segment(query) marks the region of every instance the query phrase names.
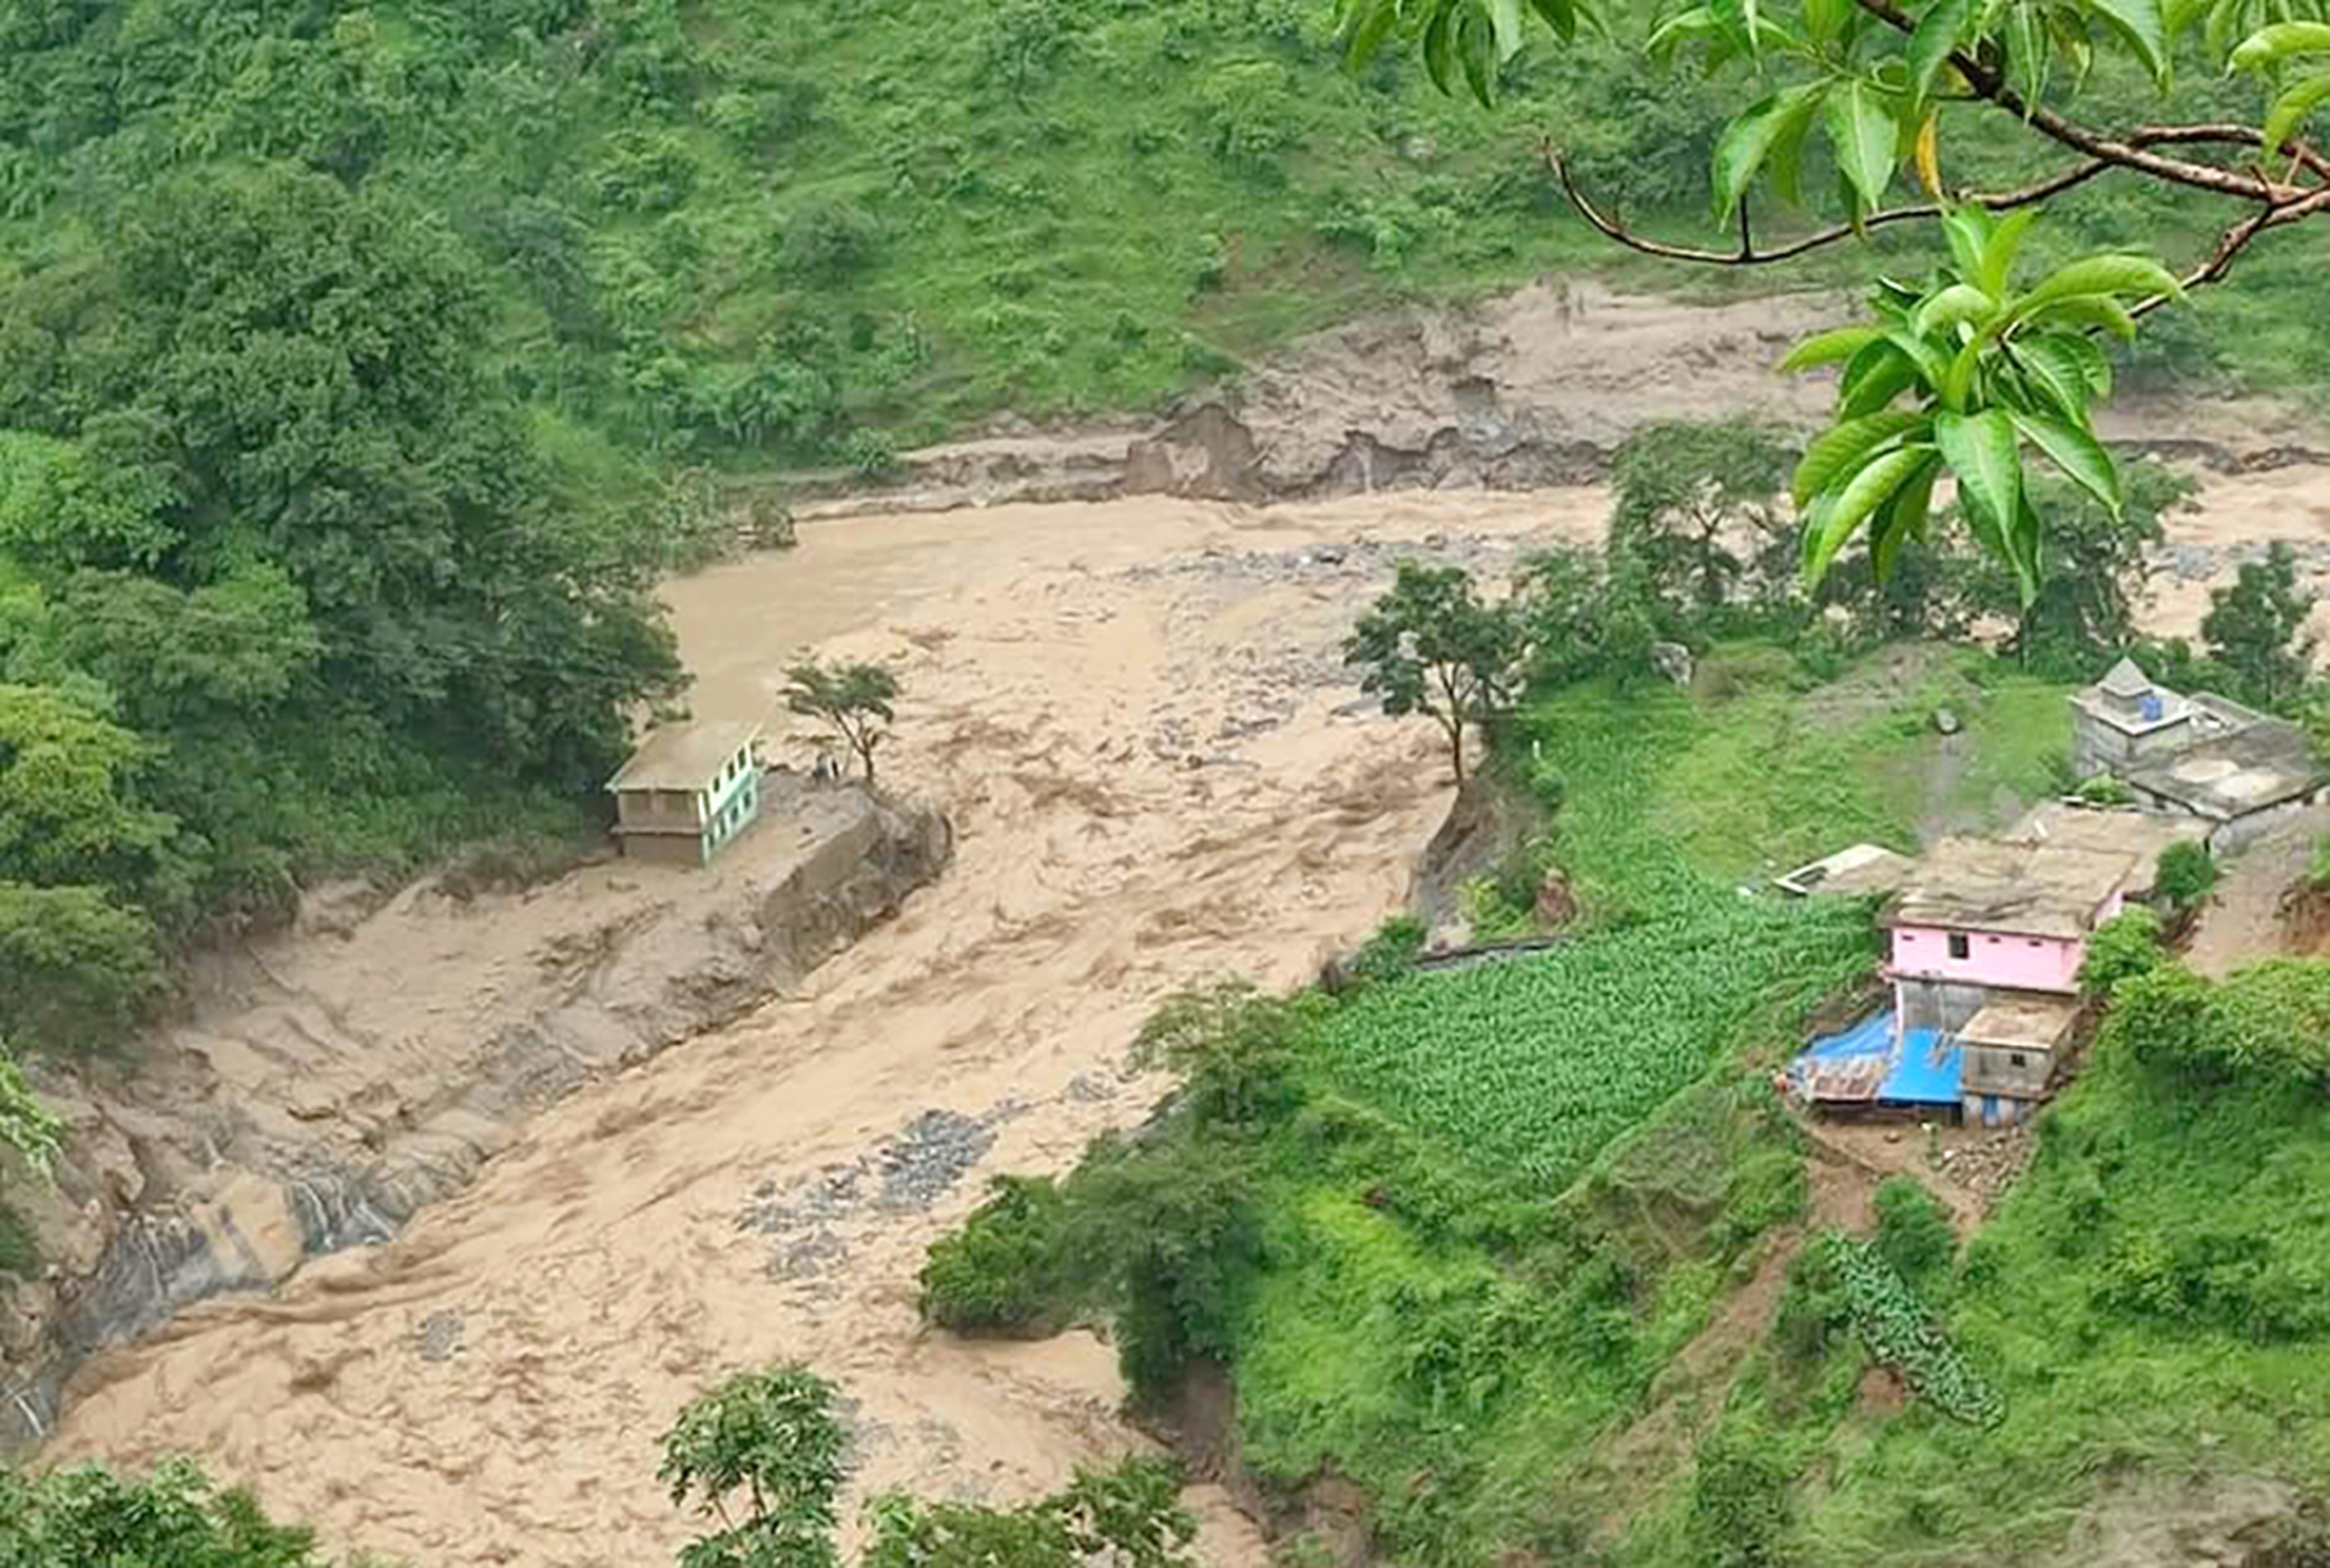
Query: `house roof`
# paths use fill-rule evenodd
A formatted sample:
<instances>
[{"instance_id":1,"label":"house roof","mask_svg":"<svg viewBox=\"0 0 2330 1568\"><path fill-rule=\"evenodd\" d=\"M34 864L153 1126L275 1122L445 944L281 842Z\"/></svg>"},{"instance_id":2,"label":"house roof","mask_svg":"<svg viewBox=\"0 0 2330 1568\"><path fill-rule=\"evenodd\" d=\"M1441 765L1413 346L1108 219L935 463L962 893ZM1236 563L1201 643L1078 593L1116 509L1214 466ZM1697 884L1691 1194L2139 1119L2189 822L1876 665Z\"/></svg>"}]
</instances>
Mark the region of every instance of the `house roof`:
<instances>
[{"instance_id":1,"label":"house roof","mask_svg":"<svg viewBox=\"0 0 2330 1568\"><path fill-rule=\"evenodd\" d=\"M2139 697L2153 690L2155 685L2129 657L2123 656L2107 674L2098 685L2098 690L2107 695L2124 697Z\"/></svg>"},{"instance_id":2,"label":"house roof","mask_svg":"<svg viewBox=\"0 0 2330 1568\"><path fill-rule=\"evenodd\" d=\"M1888 923L2047 938L2079 939L2092 930L2099 906L2126 886L2139 866L2136 855L2047 844L2020 845L1974 839L1945 839L1929 851L1893 905Z\"/></svg>"},{"instance_id":3,"label":"house roof","mask_svg":"<svg viewBox=\"0 0 2330 1568\"><path fill-rule=\"evenodd\" d=\"M2125 770L2128 783L2212 821L2227 821L2304 797L2321 786L2326 775L2305 731L2284 720L2260 718L2245 727Z\"/></svg>"},{"instance_id":4,"label":"house roof","mask_svg":"<svg viewBox=\"0 0 2330 1568\"><path fill-rule=\"evenodd\" d=\"M2027 845L2052 845L2063 847L2134 855L2137 864L2121 891L2130 897L2148 895L2156 883L2159 857L2177 842L2206 840L2209 825L2195 817L2122 808L2100 808L2058 800L2037 804L2000 838L2005 843Z\"/></svg>"},{"instance_id":5,"label":"house roof","mask_svg":"<svg viewBox=\"0 0 2330 1568\"><path fill-rule=\"evenodd\" d=\"M762 727L755 723L708 722L666 725L654 730L606 786L610 791L663 789L692 791L708 787L728 760L759 736Z\"/></svg>"},{"instance_id":6,"label":"house roof","mask_svg":"<svg viewBox=\"0 0 2330 1568\"><path fill-rule=\"evenodd\" d=\"M2070 997L1999 990L1990 993L1984 1006L1956 1033L1962 1045L2051 1052L2061 1044L2078 1015L2079 1003Z\"/></svg>"},{"instance_id":7,"label":"house roof","mask_svg":"<svg viewBox=\"0 0 2330 1568\"><path fill-rule=\"evenodd\" d=\"M1915 869L1911 858L1879 845L1861 842L1775 879L1780 889L1801 897L1820 893L1853 896L1890 893L1907 880Z\"/></svg>"}]
</instances>

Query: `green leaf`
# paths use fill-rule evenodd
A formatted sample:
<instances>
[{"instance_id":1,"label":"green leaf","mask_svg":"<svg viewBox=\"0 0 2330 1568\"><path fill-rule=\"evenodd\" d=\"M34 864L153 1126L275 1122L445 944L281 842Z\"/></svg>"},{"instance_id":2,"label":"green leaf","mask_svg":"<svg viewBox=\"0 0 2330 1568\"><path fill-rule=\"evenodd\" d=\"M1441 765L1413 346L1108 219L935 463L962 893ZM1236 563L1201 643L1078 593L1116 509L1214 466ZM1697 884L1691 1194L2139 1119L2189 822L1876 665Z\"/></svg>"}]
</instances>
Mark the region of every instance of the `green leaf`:
<instances>
[{"instance_id":1,"label":"green leaf","mask_svg":"<svg viewBox=\"0 0 2330 1568\"><path fill-rule=\"evenodd\" d=\"M2060 350L2068 358L2076 360L2082 374L2095 397L2108 397L2113 390L2114 375L2108 354L2092 339L2080 332L2046 333L2032 340L2043 343Z\"/></svg>"},{"instance_id":2,"label":"green leaf","mask_svg":"<svg viewBox=\"0 0 2330 1568\"><path fill-rule=\"evenodd\" d=\"M1962 324L1980 326L1990 322L2000 311L1999 302L1982 289L1969 283L1960 283L1943 289L1922 306L1914 322L1914 328L1920 335L1929 335Z\"/></svg>"},{"instance_id":3,"label":"green leaf","mask_svg":"<svg viewBox=\"0 0 2330 1568\"><path fill-rule=\"evenodd\" d=\"M2004 543L2010 533L2022 491L2018 438L2012 418L2003 411L1994 409L1965 416L1944 411L1934 415L1935 442L1957 479L1959 493L1984 536Z\"/></svg>"},{"instance_id":4,"label":"green leaf","mask_svg":"<svg viewBox=\"0 0 2330 1568\"><path fill-rule=\"evenodd\" d=\"M1883 336L1880 329L1861 326L1850 326L1824 331L1796 345L1776 367L1779 373L1793 373L1813 367L1847 361Z\"/></svg>"},{"instance_id":5,"label":"green leaf","mask_svg":"<svg viewBox=\"0 0 2330 1568\"><path fill-rule=\"evenodd\" d=\"M2044 527L2026 488L2020 497L2013 524L2004 534L2005 553L2016 573L2022 607L2027 609L2037 599L2041 581L2041 546Z\"/></svg>"},{"instance_id":6,"label":"green leaf","mask_svg":"<svg viewBox=\"0 0 2330 1568\"><path fill-rule=\"evenodd\" d=\"M1725 33L1739 50L1760 61L1762 45L1759 0L1712 0L1711 9Z\"/></svg>"},{"instance_id":7,"label":"green leaf","mask_svg":"<svg viewBox=\"0 0 2330 1568\"><path fill-rule=\"evenodd\" d=\"M2302 80L2284 92L2274 103L2266 119L2263 138L2266 147L2278 150L2291 140L2306 120L2325 103L2330 103L2330 73Z\"/></svg>"},{"instance_id":8,"label":"green leaf","mask_svg":"<svg viewBox=\"0 0 2330 1568\"><path fill-rule=\"evenodd\" d=\"M1363 68L1374 56L1399 17L1397 0L1362 0L1355 9L1353 24L1346 28L1346 62L1353 69Z\"/></svg>"},{"instance_id":9,"label":"green leaf","mask_svg":"<svg viewBox=\"0 0 2330 1568\"><path fill-rule=\"evenodd\" d=\"M2087 6L2111 25L2131 46L2155 80L2164 87L2170 80L2173 60L2168 26L2159 0L2086 0Z\"/></svg>"},{"instance_id":10,"label":"green leaf","mask_svg":"<svg viewBox=\"0 0 2330 1568\"><path fill-rule=\"evenodd\" d=\"M2108 452L2089 431L2062 420L2018 411L2009 411L2013 423L2075 483L2097 499L2117 519L2124 511L2124 497L2117 468Z\"/></svg>"},{"instance_id":11,"label":"green leaf","mask_svg":"<svg viewBox=\"0 0 2330 1568\"><path fill-rule=\"evenodd\" d=\"M1893 112L1875 89L1855 80L1828 96L1826 106L1828 128L1839 169L1858 196L1862 212L1880 207L1899 165L1900 127Z\"/></svg>"},{"instance_id":12,"label":"green leaf","mask_svg":"<svg viewBox=\"0 0 2330 1568\"><path fill-rule=\"evenodd\" d=\"M2316 22L2285 22L2259 30L2231 52L2230 69L2235 71L2256 71L2289 59L2330 52L2330 24Z\"/></svg>"},{"instance_id":13,"label":"green leaf","mask_svg":"<svg viewBox=\"0 0 2330 1568\"><path fill-rule=\"evenodd\" d=\"M1955 49L1965 40L1975 9L1974 0L1936 0L1919 19L1907 48L1906 59L1912 98L1922 103L1930 96L1935 81Z\"/></svg>"},{"instance_id":14,"label":"green leaf","mask_svg":"<svg viewBox=\"0 0 2330 1568\"><path fill-rule=\"evenodd\" d=\"M2027 114L2038 106L2044 95L2051 72L2052 41L2037 5L2019 3L2009 12L2005 38L2009 79Z\"/></svg>"},{"instance_id":15,"label":"green leaf","mask_svg":"<svg viewBox=\"0 0 2330 1568\"><path fill-rule=\"evenodd\" d=\"M1803 0L1801 10L1804 30L1809 39L1818 44L1833 44L1841 41L1855 12L1854 0Z\"/></svg>"},{"instance_id":16,"label":"green leaf","mask_svg":"<svg viewBox=\"0 0 2330 1568\"><path fill-rule=\"evenodd\" d=\"M1855 470L1887 446L1926 426L1926 416L1909 411L1889 411L1842 422L1821 434L1807 448L1794 474L1792 484L1793 499L1799 509L1807 506L1814 497L1832 488L1843 476Z\"/></svg>"},{"instance_id":17,"label":"green leaf","mask_svg":"<svg viewBox=\"0 0 2330 1568\"><path fill-rule=\"evenodd\" d=\"M2041 214L2038 207L2025 207L2010 213L1994 225L1981 254L1976 282L1989 293L2003 299L2013 275L2013 266L2026 234Z\"/></svg>"},{"instance_id":18,"label":"green leaf","mask_svg":"<svg viewBox=\"0 0 2330 1568\"><path fill-rule=\"evenodd\" d=\"M1727 221L1734 215L1750 184L1775 146L1786 136L1791 119L1813 113L1826 90L1826 84L1806 84L1766 98L1728 126L1715 146L1713 164L1713 189L1719 218Z\"/></svg>"},{"instance_id":19,"label":"green leaf","mask_svg":"<svg viewBox=\"0 0 2330 1568\"><path fill-rule=\"evenodd\" d=\"M1985 336L1976 336L1965 343L1952 360L1937 389L1942 405L1950 410L1963 411L1969 403L1981 366L1983 351L1988 340Z\"/></svg>"},{"instance_id":20,"label":"green leaf","mask_svg":"<svg viewBox=\"0 0 2330 1568\"><path fill-rule=\"evenodd\" d=\"M1924 535L1933 492L1941 467L1937 457L1929 457L1903 484L1881 511L1871 527L1871 556L1873 570L1880 582L1890 580L1903 545Z\"/></svg>"},{"instance_id":21,"label":"green leaf","mask_svg":"<svg viewBox=\"0 0 2330 1568\"><path fill-rule=\"evenodd\" d=\"M1980 283L1982 253L1994 230L1989 215L1977 206L1958 206L1945 212L1942 222L1945 234L1962 280L1975 284Z\"/></svg>"},{"instance_id":22,"label":"green leaf","mask_svg":"<svg viewBox=\"0 0 2330 1568\"><path fill-rule=\"evenodd\" d=\"M1868 461L1842 488L1825 498L1808 518L1804 543L1804 571L1808 582L1818 583L1841 549L1880 506L1884 505L1933 454L1931 447L1915 446L1883 453Z\"/></svg>"},{"instance_id":23,"label":"green leaf","mask_svg":"<svg viewBox=\"0 0 2330 1568\"><path fill-rule=\"evenodd\" d=\"M1455 91L1454 24L1455 7L1452 5L1435 5L1425 27L1423 39L1423 52L1428 74L1436 89L1446 96Z\"/></svg>"},{"instance_id":24,"label":"green leaf","mask_svg":"<svg viewBox=\"0 0 2330 1568\"><path fill-rule=\"evenodd\" d=\"M2095 327L2108 331L2123 341L2134 341L2138 333L2136 320L2125 307L2102 296L2080 296L2051 305L2027 317L2030 325Z\"/></svg>"},{"instance_id":25,"label":"green leaf","mask_svg":"<svg viewBox=\"0 0 2330 1568\"><path fill-rule=\"evenodd\" d=\"M1530 0L1531 7L1555 33L1565 42L1574 42L1581 18L1589 21L1596 20L1594 13L1572 0Z\"/></svg>"},{"instance_id":26,"label":"green leaf","mask_svg":"<svg viewBox=\"0 0 2330 1568\"><path fill-rule=\"evenodd\" d=\"M1839 412L1841 418L1856 418L1883 411L1900 392L1917 383L1917 373L1914 364L1890 337L1870 344L1849 362L1839 384Z\"/></svg>"},{"instance_id":27,"label":"green leaf","mask_svg":"<svg viewBox=\"0 0 2330 1568\"><path fill-rule=\"evenodd\" d=\"M2124 297L2144 299L2163 296L2174 297L2183 293L2179 280L2157 262L2141 257L2105 255L2076 260L2056 270L2013 304L2009 315L2019 319L2057 302L2090 295L2113 299Z\"/></svg>"},{"instance_id":28,"label":"green leaf","mask_svg":"<svg viewBox=\"0 0 2330 1568\"><path fill-rule=\"evenodd\" d=\"M1909 358L1919 376L1928 387L1938 389L1947 373L1950 351L1931 342L1909 330L1888 332L1887 340Z\"/></svg>"},{"instance_id":29,"label":"green leaf","mask_svg":"<svg viewBox=\"0 0 2330 1568\"><path fill-rule=\"evenodd\" d=\"M1670 16L1652 31L1643 48L1653 63L1663 66L1671 62L1673 53L1685 43L1704 42L1719 33L1719 25L1710 7L1701 6Z\"/></svg>"},{"instance_id":30,"label":"green leaf","mask_svg":"<svg viewBox=\"0 0 2330 1568\"><path fill-rule=\"evenodd\" d=\"M1466 80L1475 99L1485 108L1493 104L1496 80L1498 43L1495 25L1480 8L1467 5L1463 11L1459 32L1458 51Z\"/></svg>"},{"instance_id":31,"label":"green leaf","mask_svg":"<svg viewBox=\"0 0 2330 1568\"><path fill-rule=\"evenodd\" d=\"M2035 392L2053 410L2068 420L2085 420L2094 392L2085 364L2078 353L2065 346L2067 341L2087 342L2071 335L2050 334L2015 344L2012 350L2013 360Z\"/></svg>"},{"instance_id":32,"label":"green leaf","mask_svg":"<svg viewBox=\"0 0 2330 1568\"><path fill-rule=\"evenodd\" d=\"M1508 61L1521 50L1524 43L1523 22L1520 0L1487 0L1499 62Z\"/></svg>"}]
</instances>

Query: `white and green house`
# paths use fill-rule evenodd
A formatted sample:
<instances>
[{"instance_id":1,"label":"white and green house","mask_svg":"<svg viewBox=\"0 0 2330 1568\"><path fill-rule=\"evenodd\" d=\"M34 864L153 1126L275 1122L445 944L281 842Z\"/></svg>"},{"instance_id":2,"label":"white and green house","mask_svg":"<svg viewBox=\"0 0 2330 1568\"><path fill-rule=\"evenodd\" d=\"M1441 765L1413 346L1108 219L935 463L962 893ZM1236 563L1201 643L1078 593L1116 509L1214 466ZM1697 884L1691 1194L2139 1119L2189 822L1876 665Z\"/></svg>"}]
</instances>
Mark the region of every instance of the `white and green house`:
<instances>
[{"instance_id":1,"label":"white and green house","mask_svg":"<svg viewBox=\"0 0 2330 1568\"><path fill-rule=\"evenodd\" d=\"M760 812L762 770L754 751L762 727L739 722L670 724L655 730L606 786L617 801L616 832L625 857L683 865L703 865L751 825Z\"/></svg>"}]
</instances>

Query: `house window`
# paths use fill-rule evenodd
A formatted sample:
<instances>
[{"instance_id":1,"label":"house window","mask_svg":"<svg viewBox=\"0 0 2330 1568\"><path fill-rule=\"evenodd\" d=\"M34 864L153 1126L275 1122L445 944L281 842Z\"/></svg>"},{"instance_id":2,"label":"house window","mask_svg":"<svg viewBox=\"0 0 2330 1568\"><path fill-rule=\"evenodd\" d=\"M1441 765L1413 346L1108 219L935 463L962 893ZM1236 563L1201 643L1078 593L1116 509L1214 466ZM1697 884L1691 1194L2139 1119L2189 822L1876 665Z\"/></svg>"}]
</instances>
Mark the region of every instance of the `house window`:
<instances>
[{"instance_id":1,"label":"house window","mask_svg":"<svg viewBox=\"0 0 2330 1568\"><path fill-rule=\"evenodd\" d=\"M1968 936L1962 932L1952 932L1947 934L1947 950L1949 958L1956 959L1965 959L1970 956L1970 941Z\"/></svg>"},{"instance_id":2,"label":"house window","mask_svg":"<svg viewBox=\"0 0 2330 1568\"><path fill-rule=\"evenodd\" d=\"M2023 1052L2010 1053L2009 1061L2013 1067L2020 1068L2027 1066L2027 1058Z\"/></svg>"}]
</instances>

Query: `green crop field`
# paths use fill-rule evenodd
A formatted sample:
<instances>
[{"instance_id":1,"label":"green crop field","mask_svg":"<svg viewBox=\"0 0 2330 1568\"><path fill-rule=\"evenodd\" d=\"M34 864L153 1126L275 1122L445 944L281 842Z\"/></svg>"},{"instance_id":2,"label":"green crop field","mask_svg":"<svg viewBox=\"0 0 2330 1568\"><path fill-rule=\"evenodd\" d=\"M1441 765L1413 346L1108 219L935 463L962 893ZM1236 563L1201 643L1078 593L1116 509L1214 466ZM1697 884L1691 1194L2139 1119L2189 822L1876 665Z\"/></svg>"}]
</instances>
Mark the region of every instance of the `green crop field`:
<instances>
[{"instance_id":1,"label":"green crop field","mask_svg":"<svg viewBox=\"0 0 2330 1568\"><path fill-rule=\"evenodd\" d=\"M1784 1036L1810 1006L1865 971L1875 957L1867 916L1853 905L1788 905L1716 895L1695 915L1587 936L1542 957L1410 978L1369 993L1333 1015L1325 1048L1330 1072L1347 1087L1430 1136L1549 1193L1561 1187L1611 1139L1696 1079L1760 1023L1770 1039Z\"/></svg>"}]
</instances>

